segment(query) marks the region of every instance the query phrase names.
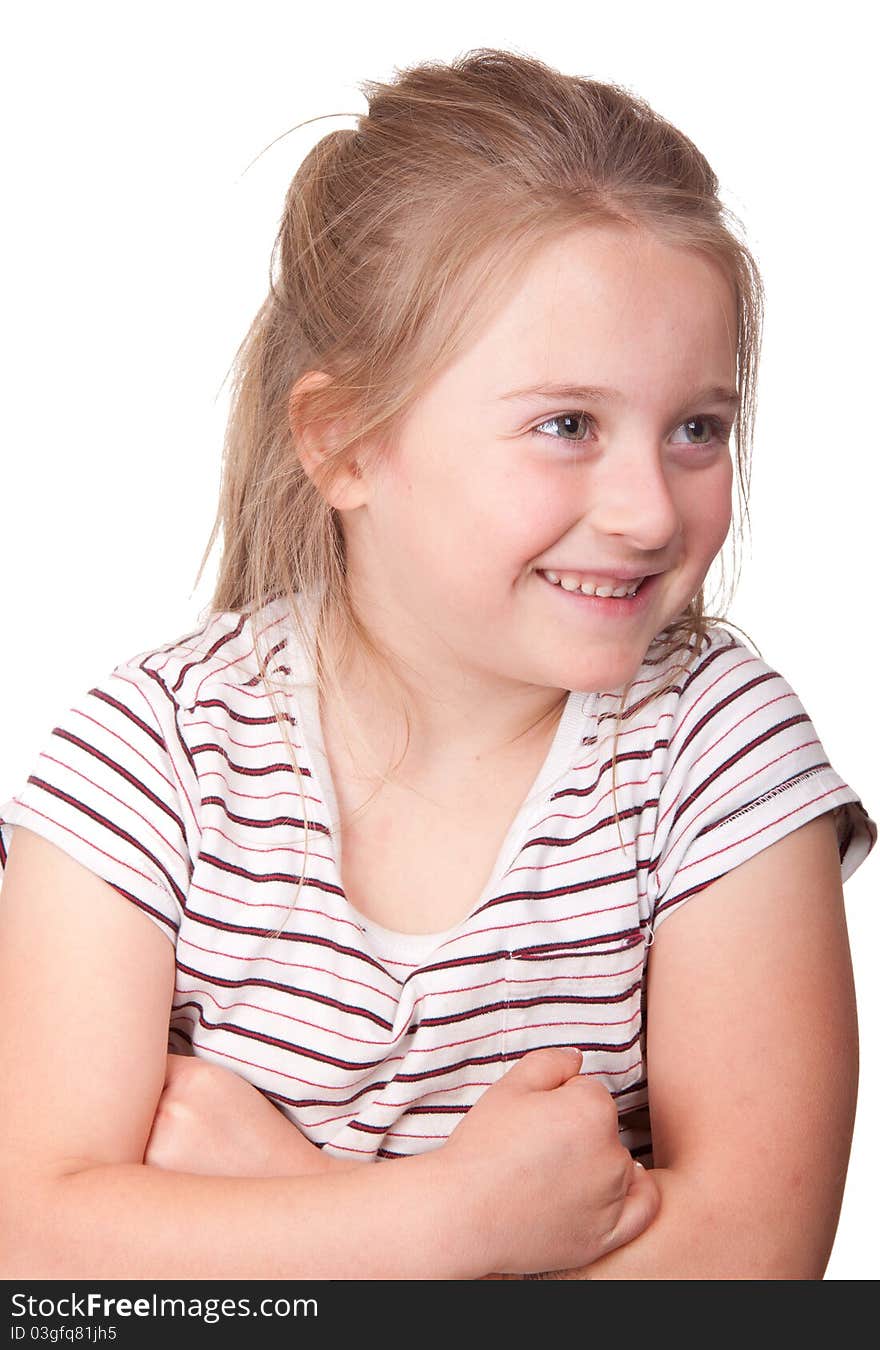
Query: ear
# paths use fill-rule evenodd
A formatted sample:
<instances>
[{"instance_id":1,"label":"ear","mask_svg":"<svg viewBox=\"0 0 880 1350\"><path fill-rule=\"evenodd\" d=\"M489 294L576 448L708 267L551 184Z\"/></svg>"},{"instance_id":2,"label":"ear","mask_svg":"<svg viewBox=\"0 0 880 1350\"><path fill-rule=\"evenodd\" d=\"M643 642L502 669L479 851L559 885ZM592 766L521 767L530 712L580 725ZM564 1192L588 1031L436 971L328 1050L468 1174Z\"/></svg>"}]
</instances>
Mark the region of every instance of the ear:
<instances>
[{"instance_id":1,"label":"ear","mask_svg":"<svg viewBox=\"0 0 880 1350\"><path fill-rule=\"evenodd\" d=\"M309 371L295 383L288 400L288 417L295 451L304 469L328 504L337 510L350 510L366 502L366 488L355 445L334 465L331 478L321 476L320 471L333 456L338 440L337 424L319 424L303 415L303 396L311 389L330 382L332 377L321 371Z\"/></svg>"}]
</instances>

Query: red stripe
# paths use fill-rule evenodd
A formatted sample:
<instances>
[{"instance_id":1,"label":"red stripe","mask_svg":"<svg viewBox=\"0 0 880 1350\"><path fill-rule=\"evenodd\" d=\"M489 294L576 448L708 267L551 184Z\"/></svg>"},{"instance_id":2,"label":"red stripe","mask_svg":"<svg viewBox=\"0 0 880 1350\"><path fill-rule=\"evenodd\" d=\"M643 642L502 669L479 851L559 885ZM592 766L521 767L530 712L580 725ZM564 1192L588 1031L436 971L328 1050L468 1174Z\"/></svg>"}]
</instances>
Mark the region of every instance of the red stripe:
<instances>
[{"instance_id":1,"label":"red stripe","mask_svg":"<svg viewBox=\"0 0 880 1350\"><path fill-rule=\"evenodd\" d=\"M28 803L25 808L28 812L45 821L64 834L79 841L92 851L102 856L114 864L138 876L151 888L155 888L156 884L148 873L142 872L101 848L90 839L66 826L53 817L42 812L32 805ZM162 920L165 925L177 933L178 925L167 918L163 912L150 906L142 898L136 898L134 894L126 891L122 886L108 878L102 877L106 882L128 898L134 900L145 911Z\"/></svg>"},{"instance_id":2,"label":"red stripe","mask_svg":"<svg viewBox=\"0 0 880 1350\"><path fill-rule=\"evenodd\" d=\"M231 722L246 726L254 726L277 727L276 718L270 714L258 716L251 716L237 711L227 702L217 697L212 697L204 700L198 700L192 705L192 709L218 709L223 712L225 718ZM206 718L197 721L193 720L189 725L196 726L206 725L211 726L217 725L210 719ZM297 725L295 717L288 713L281 713L282 720L293 726Z\"/></svg>"},{"instance_id":3,"label":"red stripe","mask_svg":"<svg viewBox=\"0 0 880 1350\"><path fill-rule=\"evenodd\" d=\"M44 791L51 797L64 802L80 811L83 815L100 825L112 835L123 840L149 860L154 870L159 872L165 879L171 892L185 912L185 895L166 867L136 838L84 802L32 774L26 781ZM85 844L92 849L134 873L141 875L150 885L155 885L152 875L138 870L95 844L93 840L70 829L61 822L29 805L28 809Z\"/></svg>"},{"instance_id":4,"label":"red stripe","mask_svg":"<svg viewBox=\"0 0 880 1350\"><path fill-rule=\"evenodd\" d=\"M285 961L277 957L271 957L262 955L250 956L243 954L235 954L236 963L257 962L276 965L298 970L306 970L334 977L346 984L353 984L365 989L385 999L396 1007L398 1000L387 990L357 979L344 973L333 971L326 967L307 964L300 959ZM220 951L197 944L182 935L177 945L191 947L206 954L228 959L228 955Z\"/></svg>"},{"instance_id":5,"label":"red stripe","mask_svg":"<svg viewBox=\"0 0 880 1350\"><path fill-rule=\"evenodd\" d=\"M140 811L129 801L113 793L69 764L44 752L40 762L46 761L55 764L66 772L78 778L102 794L118 802L123 809L138 817L171 852L177 854L183 867L188 869L190 865L189 853L181 853L147 816ZM184 846L186 842L183 824L173 811L164 803L143 787L139 780L134 780L131 786L140 791L171 818L179 828ZM27 781L39 781L31 778ZM127 780L129 775L123 775Z\"/></svg>"},{"instance_id":6,"label":"red stripe","mask_svg":"<svg viewBox=\"0 0 880 1350\"><path fill-rule=\"evenodd\" d=\"M766 823L750 834L740 835L731 843L680 866L675 877L695 866L703 866L725 853L738 849L771 829L775 829L779 823L802 814L818 801L823 801L841 790L836 787L832 787L794 808L790 811ZM663 912L673 903L687 898L708 886L722 872L697 884L693 887L668 896L656 906L655 917Z\"/></svg>"},{"instance_id":7,"label":"red stripe","mask_svg":"<svg viewBox=\"0 0 880 1350\"><path fill-rule=\"evenodd\" d=\"M241 614L234 629L223 634L196 660L183 665L171 690L174 695L178 693L186 677L191 670L195 669L213 659L219 651L230 642L235 640L242 632L246 623L246 616Z\"/></svg>"},{"instance_id":8,"label":"red stripe","mask_svg":"<svg viewBox=\"0 0 880 1350\"><path fill-rule=\"evenodd\" d=\"M145 785L142 780L130 772L119 762L90 743L60 728L55 728L52 734L80 750L110 769L129 785L132 790L149 801L176 825L184 845L186 841L185 827L181 819L165 801ZM42 759L54 763L66 771L73 774L125 806L123 799L105 789L87 775L75 769L69 761L58 759L44 752ZM133 813L146 820L141 812L132 807ZM168 786L172 787L167 777L160 774ZM163 842L169 842L164 835Z\"/></svg>"}]
</instances>

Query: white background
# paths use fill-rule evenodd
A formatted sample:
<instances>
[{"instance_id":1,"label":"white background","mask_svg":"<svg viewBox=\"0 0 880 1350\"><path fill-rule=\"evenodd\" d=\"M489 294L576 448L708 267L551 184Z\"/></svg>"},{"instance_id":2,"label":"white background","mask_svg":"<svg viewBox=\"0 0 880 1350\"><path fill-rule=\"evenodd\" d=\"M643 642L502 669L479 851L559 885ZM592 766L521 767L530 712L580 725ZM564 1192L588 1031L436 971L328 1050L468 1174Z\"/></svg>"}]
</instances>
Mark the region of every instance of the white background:
<instances>
[{"instance_id":1,"label":"white background","mask_svg":"<svg viewBox=\"0 0 880 1350\"><path fill-rule=\"evenodd\" d=\"M441 6L269 3L153 3L149 5L29 3L6 18L2 110L5 199L0 256L4 301L0 564L4 583L0 671L0 802L17 790L55 718L120 660L185 632L209 597L216 552L197 591L192 586L216 507L229 364L267 288L269 256L288 181L313 141L366 109L357 80L392 77L394 69L425 58L448 59L478 45L515 48L571 73L616 81L643 96L698 143L721 179L724 198L742 220L767 286L767 311L752 489L752 529L732 617L799 692L833 764L876 818L880 812L876 718L877 414L867 391L876 386L878 287L872 169L878 128L867 7L696 3L445 3ZM844 1208L826 1279L876 1278L880 1272L874 1229L879 1194L871 1146L880 1133L877 1050L880 1031L874 945L877 857L873 854L845 887L860 1010L862 1063L859 1109ZM303 119L342 113L286 135L252 163L269 144Z\"/></svg>"}]
</instances>

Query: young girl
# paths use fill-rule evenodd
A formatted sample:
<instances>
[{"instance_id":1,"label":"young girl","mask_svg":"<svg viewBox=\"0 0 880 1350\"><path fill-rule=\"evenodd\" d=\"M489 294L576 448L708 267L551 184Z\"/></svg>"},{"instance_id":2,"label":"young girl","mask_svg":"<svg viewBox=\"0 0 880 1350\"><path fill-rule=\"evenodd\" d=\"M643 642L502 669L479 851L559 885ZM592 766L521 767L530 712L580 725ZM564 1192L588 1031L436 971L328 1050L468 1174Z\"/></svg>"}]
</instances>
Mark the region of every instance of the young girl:
<instances>
[{"instance_id":1,"label":"young girl","mask_svg":"<svg viewBox=\"0 0 880 1350\"><path fill-rule=\"evenodd\" d=\"M5 1088L0 1135L0 1243L4 1278L500 1278L821 1278L833 1243L849 1155L857 1085L857 1030L841 884L869 854L878 832L856 793L835 771L794 688L705 608L703 583L731 528L733 464L745 489L763 304L758 269L719 200L711 166L683 134L622 88L561 74L530 58L483 49L364 85L370 112L310 151L289 189L268 294L240 351L220 510L224 551L210 612L191 634L124 660L54 728L24 787L0 809L0 1060Z\"/></svg>"}]
</instances>

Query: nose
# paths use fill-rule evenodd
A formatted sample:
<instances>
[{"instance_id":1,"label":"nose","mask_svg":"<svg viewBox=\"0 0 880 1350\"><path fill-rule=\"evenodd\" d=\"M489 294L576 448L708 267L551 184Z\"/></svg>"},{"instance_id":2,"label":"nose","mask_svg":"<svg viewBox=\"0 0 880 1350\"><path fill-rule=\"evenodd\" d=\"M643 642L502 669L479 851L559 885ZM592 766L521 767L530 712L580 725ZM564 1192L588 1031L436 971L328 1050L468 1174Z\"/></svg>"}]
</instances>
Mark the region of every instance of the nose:
<instances>
[{"instance_id":1,"label":"nose","mask_svg":"<svg viewBox=\"0 0 880 1350\"><path fill-rule=\"evenodd\" d=\"M641 446L624 451L611 449L597 466L589 481L587 513L594 531L602 534L625 537L632 549L646 552L666 549L680 529L680 514L659 449Z\"/></svg>"}]
</instances>

